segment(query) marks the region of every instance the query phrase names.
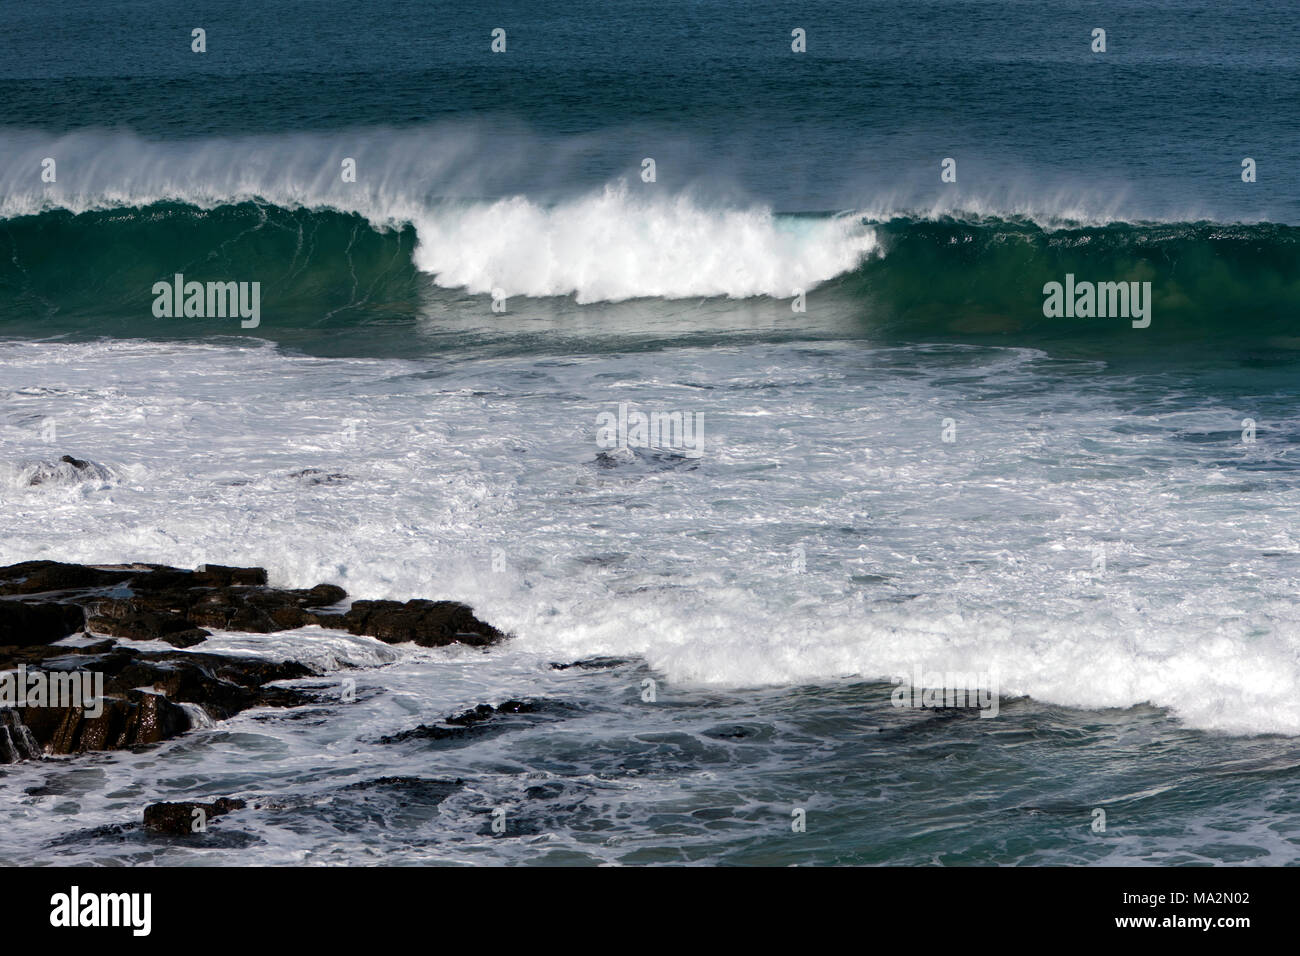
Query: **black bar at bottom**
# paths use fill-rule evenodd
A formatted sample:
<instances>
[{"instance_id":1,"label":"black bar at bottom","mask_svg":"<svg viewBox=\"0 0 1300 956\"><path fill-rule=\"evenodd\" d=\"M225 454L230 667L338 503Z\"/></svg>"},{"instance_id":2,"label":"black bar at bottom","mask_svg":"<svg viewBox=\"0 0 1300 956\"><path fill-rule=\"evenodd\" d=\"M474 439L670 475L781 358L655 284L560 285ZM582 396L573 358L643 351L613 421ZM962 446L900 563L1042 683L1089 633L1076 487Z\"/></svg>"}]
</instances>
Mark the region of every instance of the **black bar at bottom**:
<instances>
[{"instance_id":1,"label":"black bar at bottom","mask_svg":"<svg viewBox=\"0 0 1300 956\"><path fill-rule=\"evenodd\" d=\"M12 942L28 937L121 939L129 944L156 941L263 946L271 942L337 947L350 937L418 940L432 928L464 930L460 945L491 948L520 933L613 932L611 939L676 938L665 923L683 921L741 935L781 924L812 941L833 926L883 940L897 933L951 941L987 933L991 942L1017 930L1041 928L1067 941L1171 940L1182 943L1194 936L1230 943L1261 927L1277 934L1293 924L1293 911L1283 909L1295 884L1294 872L1275 868L1166 869L1142 868L834 868L808 869L669 868L536 870L524 868L50 868L0 869L0 886Z\"/></svg>"}]
</instances>

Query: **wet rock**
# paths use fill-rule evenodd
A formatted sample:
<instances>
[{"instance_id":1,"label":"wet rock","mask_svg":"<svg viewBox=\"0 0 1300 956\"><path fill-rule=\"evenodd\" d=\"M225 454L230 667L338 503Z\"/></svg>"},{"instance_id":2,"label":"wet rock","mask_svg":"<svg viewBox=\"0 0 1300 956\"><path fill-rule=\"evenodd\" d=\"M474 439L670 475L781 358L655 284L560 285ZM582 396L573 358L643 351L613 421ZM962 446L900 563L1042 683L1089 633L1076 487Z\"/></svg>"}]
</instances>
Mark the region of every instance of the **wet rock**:
<instances>
[{"instance_id":1,"label":"wet rock","mask_svg":"<svg viewBox=\"0 0 1300 956\"><path fill-rule=\"evenodd\" d=\"M549 666L555 670L566 670L572 668L577 668L585 670L608 669L617 667L629 663L628 659L609 657L595 657L567 663L553 662Z\"/></svg>"},{"instance_id":2,"label":"wet rock","mask_svg":"<svg viewBox=\"0 0 1300 956\"><path fill-rule=\"evenodd\" d=\"M323 611L347 599L344 589L324 583L309 589L269 588L265 569L204 565L197 572L157 565L129 565L89 567L51 562L29 562L0 568L0 595L57 595L61 604L85 607L88 617L86 625L91 631L134 640L162 640L184 648L200 642L212 629L267 633L315 624L378 638L389 643L411 641L430 648L459 642L481 647L504 638L505 634L474 616L471 608L455 601L356 601L344 614ZM9 611L14 627L21 630L27 617L42 615L47 629L35 632L44 635L54 628L55 611ZM0 644L22 646L24 642L10 636L0 615ZM46 643L45 639L30 638L30 643ZM63 611L70 620L76 612Z\"/></svg>"},{"instance_id":3,"label":"wet rock","mask_svg":"<svg viewBox=\"0 0 1300 956\"><path fill-rule=\"evenodd\" d=\"M603 468L614 468L620 465L633 463L637 461L636 454L626 447L620 447L610 451L598 452L593 462Z\"/></svg>"},{"instance_id":4,"label":"wet rock","mask_svg":"<svg viewBox=\"0 0 1300 956\"><path fill-rule=\"evenodd\" d=\"M7 708L0 711L0 763L14 763L20 760L38 758L41 754L41 748L15 709Z\"/></svg>"},{"instance_id":5,"label":"wet rock","mask_svg":"<svg viewBox=\"0 0 1300 956\"><path fill-rule=\"evenodd\" d=\"M275 682L317 675L300 663L175 652L149 653L116 646L109 653L77 655L46 659L47 670L92 671L103 674L102 712L92 717L88 712L98 708L83 706L29 706L0 712L11 741L16 740L19 724L39 754L59 755L130 748L170 739L190 729L194 720L182 704L197 705L211 720L225 719L253 706L298 706L314 699L302 691L265 686ZM15 745L13 759L31 757ZM7 753L0 743L0 754Z\"/></svg>"},{"instance_id":6,"label":"wet rock","mask_svg":"<svg viewBox=\"0 0 1300 956\"><path fill-rule=\"evenodd\" d=\"M0 727L0 764L10 764L15 763L22 759L27 759L29 755L19 753L11 736L8 728Z\"/></svg>"},{"instance_id":7,"label":"wet rock","mask_svg":"<svg viewBox=\"0 0 1300 956\"><path fill-rule=\"evenodd\" d=\"M167 642L178 648L192 647L210 636L209 628L264 634L314 624L391 642L412 641L427 647L459 642L482 647L506 636L474 616L471 607L452 601L358 601L345 611L331 610L348 598L343 588L323 583L309 589L269 588L265 569L205 565L194 571L152 564L86 566L49 561L31 561L0 568L0 671L18 667L67 673L99 672L104 682L102 713L88 716L95 706L25 706L0 722L0 762L31 758L32 753L67 754L141 746L168 739L190 728L194 720L222 720L253 706L297 706L315 699L304 692L267 686L276 682L318 675L305 665L180 651L138 651L105 640L79 646L54 643L82 630L119 639Z\"/></svg>"},{"instance_id":8,"label":"wet rock","mask_svg":"<svg viewBox=\"0 0 1300 956\"><path fill-rule=\"evenodd\" d=\"M495 734L507 729L510 722L500 719L514 715L532 715L544 720L565 716L570 706L551 701L534 701L508 700L495 707L487 704L481 704L460 714L445 718L444 725L431 725L421 724L414 728L380 738L380 743L389 744L414 739L447 741L479 736L485 733Z\"/></svg>"},{"instance_id":9,"label":"wet rock","mask_svg":"<svg viewBox=\"0 0 1300 956\"><path fill-rule=\"evenodd\" d=\"M446 723L454 726L467 727L489 720L496 712L492 705L480 704L474 708L459 715L451 716L446 718Z\"/></svg>"},{"instance_id":10,"label":"wet rock","mask_svg":"<svg viewBox=\"0 0 1300 956\"><path fill-rule=\"evenodd\" d=\"M390 776L357 782L341 788L343 793L358 794L364 797L386 799L400 807L411 806L434 807L464 786L463 779L445 780L406 776Z\"/></svg>"},{"instance_id":11,"label":"wet rock","mask_svg":"<svg viewBox=\"0 0 1300 956\"><path fill-rule=\"evenodd\" d=\"M122 749L155 743L179 735L190 728L190 719L183 709L160 694L133 689L120 698L109 697L102 702L102 713L91 718L82 707L50 708L25 708L24 715L28 720L30 711L53 710L63 716L46 747L51 754L65 754Z\"/></svg>"},{"instance_id":12,"label":"wet rock","mask_svg":"<svg viewBox=\"0 0 1300 956\"><path fill-rule=\"evenodd\" d=\"M56 462L44 461L29 462L23 467L22 482L29 487L51 484L73 484L90 481L108 481L112 476L110 470L104 466L94 462L75 458L69 455L64 455Z\"/></svg>"},{"instance_id":13,"label":"wet rock","mask_svg":"<svg viewBox=\"0 0 1300 956\"><path fill-rule=\"evenodd\" d=\"M14 600L0 600L0 646L25 647L40 644L48 644L82 630L85 620L84 610L74 605L51 602L21 602Z\"/></svg>"},{"instance_id":14,"label":"wet rock","mask_svg":"<svg viewBox=\"0 0 1300 956\"><path fill-rule=\"evenodd\" d=\"M454 643L461 643L473 646L487 646L504 638L502 632L475 617L471 607L454 601L432 601L420 599L403 603L395 601L355 601L348 612L333 623L327 615L316 615L316 622L326 626L342 627L353 634L373 636L387 643L413 642L426 647L439 647Z\"/></svg>"},{"instance_id":15,"label":"wet rock","mask_svg":"<svg viewBox=\"0 0 1300 956\"><path fill-rule=\"evenodd\" d=\"M206 564L194 572L192 582L199 586L209 586L228 587L237 585L256 586L266 586L268 582L267 571L262 568L243 568ZM329 587L327 584L319 587Z\"/></svg>"},{"instance_id":16,"label":"wet rock","mask_svg":"<svg viewBox=\"0 0 1300 956\"><path fill-rule=\"evenodd\" d=\"M106 653L114 647L114 641L109 639L74 646L56 645L36 645L25 647L0 645L0 669L11 669L20 664L26 664L28 668L48 662L57 662L64 658L74 660L81 655L93 655ZM76 667L75 663L66 666Z\"/></svg>"},{"instance_id":17,"label":"wet rock","mask_svg":"<svg viewBox=\"0 0 1300 956\"><path fill-rule=\"evenodd\" d=\"M620 446L610 450L599 452L591 462L600 469L623 469L636 472L666 471L672 469L694 470L699 467L700 458L685 451Z\"/></svg>"},{"instance_id":18,"label":"wet rock","mask_svg":"<svg viewBox=\"0 0 1300 956\"><path fill-rule=\"evenodd\" d=\"M120 749L155 743L189 730L190 720L185 711L162 696L132 689L123 697L105 697L97 706L98 713L93 717L83 706L31 706L0 711L0 750L0 763L11 763L21 759L32 759L47 754L67 754Z\"/></svg>"},{"instance_id":19,"label":"wet rock","mask_svg":"<svg viewBox=\"0 0 1300 956\"><path fill-rule=\"evenodd\" d=\"M131 578L138 571L121 568L104 568L50 561L29 561L0 568L0 595L34 594L110 587ZM148 566L141 566L141 570L148 570Z\"/></svg>"},{"instance_id":20,"label":"wet rock","mask_svg":"<svg viewBox=\"0 0 1300 956\"><path fill-rule=\"evenodd\" d=\"M178 647L189 647L201 642L210 635L209 631L195 626L183 612L141 609L133 599L103 599L93 605L94 611L86 620L86 627L93 632L135 640L161 640Z\"/></svg>"},{"instance_id":21,"label":"wet rock","mask_svg":"<svg viewBox=\"0 0 1300 956\"><path fill-rule=\"evenodd\" d=\"M219 798L211 803L189 802L162 802L149 805L144 809L143 816L144 827L155 832L183 836L202 831L197 822L202 821L204 825L211 819L245 807L247 803L240 799ZM202 813L195 815L196 809Z\"/></svg>"},{"instance_id":22,"label":"wet rock","mask_svg":"<svg viewBox=\"0 0 1300 956\"><path fill-rule=\"evenodd\" d=\"M354 480L351 476L340 473L326 473L319 469L309 468L291 474L288 476L310 485L339 484Z\"/></svg>"},{"instance_id":23,"label":"wet rock","mask_svg":"<svg viewBox=\"0 0 1300 956\"><path fill-rule=\"evenodd\" d=\"M473 709L456 716L448 717L446 722L455 726L471 726L489 719L496 714L510 714L535 713L539 709L536 703L530 701L508 700L494 707L484 704L480 704Z\"/></svg>"}]
</instances>

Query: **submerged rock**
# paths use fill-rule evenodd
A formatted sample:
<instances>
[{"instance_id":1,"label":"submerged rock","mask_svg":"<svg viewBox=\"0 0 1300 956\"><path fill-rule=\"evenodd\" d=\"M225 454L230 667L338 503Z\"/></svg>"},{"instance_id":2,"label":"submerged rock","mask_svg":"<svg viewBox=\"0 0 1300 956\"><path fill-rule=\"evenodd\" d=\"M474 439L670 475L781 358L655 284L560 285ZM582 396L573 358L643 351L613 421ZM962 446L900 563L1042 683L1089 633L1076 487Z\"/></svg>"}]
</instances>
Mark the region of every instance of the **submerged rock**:
<instances>
[{"instance_id":1,"label":"submerged rock","mask_svg":"<svg viewBox=\"0 0 1300 956\"><path fill-rule=\"evenodd\" d=\"M56 461L39 461L26 463L23 467L21 482L29 487L51 484L74 484L91 481L109 481L112 477L112 472L106 467L94 462L75 458L69 455L64 455Z\"/></svg>"},{"instance_id":2,"label":"submerged rock","mask_svg":"<svg viewBox=\"0 0 1300 956\"><path fill-rule=\"evenodd\" d=\"M413 728L379 738L381 744L392 744L414 739L438 741L451 741L501 733L513 726L520 726L570 717L573 709L570 705L548 700L508 700L494 707L488 704L481 704L460 714L445 718L443 725L421 724ZM515 716L522 717L520 721L509 720Z\"/></svg>"},{"instance_id":3,"label":"submerged rock","mask_svg":"<svg viewBox=\"0 0 1300 956\"><path fill-rule=\"evenodd\" d=\"M354 480L352 476L341 473L327 473L317 468L309 468L288 475L292 478L297 479L308 485L315 485L338 484Z\"/></svg>"},{"instance_id":4,"label":"submerged rock","mask_svg":"<svg viewBox=\"0 0 1300 956\"><path fill-rule=\"evenodd\" d=\"M156 832L174 835L187 835L204 830L209 819L246 807L245 801L239 799L219 798L211 803L189 802L162 802L149 805L143 811L143 823L145 828Z\"/></svg>"},{"instance_id":5,"label":"submerged rock","mask_svg":"<svg viewBox=\"0 0 1300 956\"><path fill-rule=\"evenodd\" d=\"M585 670L610 669L629 663L629 659L610 657L596 657L580 660L569 663L557 662L551 662L550 667L555 670L566 670L572 668L577 668Z\"/></svg>"}]
</instances>

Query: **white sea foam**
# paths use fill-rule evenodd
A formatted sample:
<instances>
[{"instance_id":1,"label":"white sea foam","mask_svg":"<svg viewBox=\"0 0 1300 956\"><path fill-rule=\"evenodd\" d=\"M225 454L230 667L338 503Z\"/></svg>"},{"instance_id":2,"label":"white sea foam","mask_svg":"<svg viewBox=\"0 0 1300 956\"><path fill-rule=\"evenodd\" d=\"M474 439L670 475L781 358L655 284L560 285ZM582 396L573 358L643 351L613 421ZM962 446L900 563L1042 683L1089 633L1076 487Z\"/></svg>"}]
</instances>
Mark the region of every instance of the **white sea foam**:
<instances>
[{"instance_id":1,"label":"white sea foam","mask_svg":"<svg viewBox=\"0 0 1300 956\"><path fill-rule=\"evenodd\" d=\"M853 268L877 247L874 234L850 217L810 219L774 216L769 209L709 209L683 196L671 198L635 198L626 186L546 207L521 197L467 206L444 206L417 219L416 267L433 275L440 285L488 294L498 287L508 295L549 296L574 294L579 302L614 301L640 297L757 296L789 297Z\"/></svg>"},{"instance_id":2,"label":"white sea foam","mask_svg":"<svg viewBox=\"0 0 1300 956\"><path fill-rule=\"evenodd\" d=\"M1297 505L1283 470L1259 470L1281 446L1186 442L1180 435L1230 428L1242 415L1203 401L1162 414L1128 410L1093 385L1084 362L1068 370L1027 350L868 351L859 345L772 346L548 359L393 361L296 358L271 349L117 342L109 344L3 343L1 446L17 460L49 453L36 426L49 416L59 421L60 450L109 464L121 478L75 495L0 485L6 528L0 560L264 564L278 585L340 584L358 598L461 598L517 638L493 654L569 660L596 655L642 655L670 684L733 687L907 675L915 662L942 671L999 671L1003 692L1081 707L1166 706L1193 726L1237 732L1300 733L1300 615L1292 598L1300 586ZM706 450L699 462L647 460L606 468L596 464L595 415L617 401L704 414ZM386 645L307 629L226 648L311 660L322 667L393 660ZM308 466L347 474L352 481L310 487L286 477ZM958 442L940 441L940 422L957 409Z\"/></svg>"},{"instance_id":3,"label":"white sea foam","mask_svg":"<svg viewBox=\"0 0 1300 956\"><path fill-rule=\"evenodd\" d=\"M186 714L190 722L190 729L206 729L215 726L215 722L204 708L199 704L187 702L179 702L179 706Z\"/></svg>"}]
</instances>

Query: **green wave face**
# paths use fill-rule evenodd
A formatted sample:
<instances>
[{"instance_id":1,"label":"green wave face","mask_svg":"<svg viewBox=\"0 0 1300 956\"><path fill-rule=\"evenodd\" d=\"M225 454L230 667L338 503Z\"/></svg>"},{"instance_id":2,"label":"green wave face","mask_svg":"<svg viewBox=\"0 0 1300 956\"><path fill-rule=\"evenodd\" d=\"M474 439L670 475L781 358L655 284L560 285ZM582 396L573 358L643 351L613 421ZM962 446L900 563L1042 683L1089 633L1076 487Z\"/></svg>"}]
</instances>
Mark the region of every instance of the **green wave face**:
<instances>
[{"instance_id":1,"label":"green wave face","mask_svg":"<svg viewBox=\"0 0 1300 956\"><path fill-rule=\"evenodd\" d=\"M363 323L372 318L409 316L418 307L417 274L411 259L415 238L413 229L377 231L358 215L328 210L286 209L247 202L205 210L181 203L158 203L147 207L72 213L61 210L0 222L0 331L11 334L75 332L128 336L189 334L190 328L153 316L153 285L181 273L186 281L261 282L262 312L273 311L284 325L314 328ZM193 329L204 334L240 331L198 324Z\"/></svg>"},{"instance_id":2,"label":"green wave face","mask_svg":"<svg viewBox=\"0 0 1300 956\"><path fill-rule=\"evenodd\" d=\"M1076 352L1146 352L1178 346L1300 348L1300 227L1271 224L1227 225L1204 223L1130 224L1047 229L1026 220L897 219L863 225L875 231L879 249L855 267L808 293L807 325L815 326L819 313L837 315L836 332L894 341L962 341L1054 347ZM260 282L262 311L276 318L254 334L273 336L384 325L390 334L426 309L435 279L415 268L416 227L375 228L361 215L329 209L288 209L248 201L204 210L184 203L163 202L144 207L73 213L59 209L0 222L0 335L184 336L242 333L238 325L156 318L153 285L182 273L187 281ZM1045 285L1078 282L1149 283L1150 325L1136 330L1127 317L1045 316ZM597 302L572 309L608 311L610 323L649 316L654 299L633 311ZM464 295L434 291L446 300Z\"/></svg>"},{"instance_id":3,"label":"green wave face","mask_svg":"<svg viewBox=\"0 0 1300 956\"><path fill-rule=\"evenodd\" d=\"M1140 342L1142 348L1156 344L1284 339L1300 335L1300 228L1282 225L1221 225L1201 223L1146 225L1125 224L1046 230L1030 223L994 221L975 223L899 219L877 226L884 253L838 283L845 293L864 301L873 326L906 338L980 339L995 337L1030 344L1049 342L1097 343ZM1072 274L1076 283L1150 283L1150 325L1139 330L1123 317L1045 316L1046 284L1065 283Z\"/></svg>"}]
</instances>

